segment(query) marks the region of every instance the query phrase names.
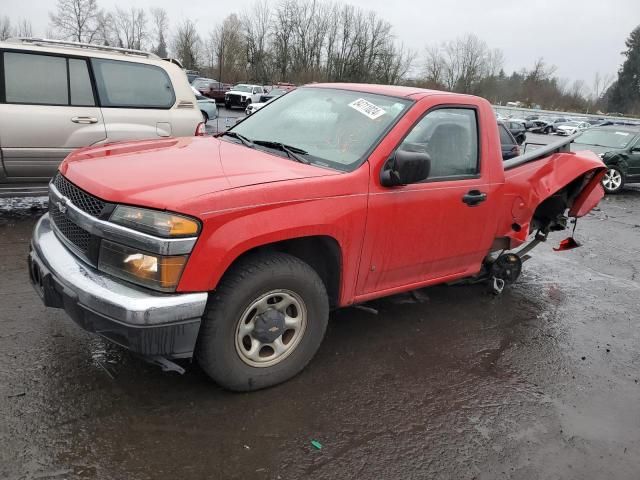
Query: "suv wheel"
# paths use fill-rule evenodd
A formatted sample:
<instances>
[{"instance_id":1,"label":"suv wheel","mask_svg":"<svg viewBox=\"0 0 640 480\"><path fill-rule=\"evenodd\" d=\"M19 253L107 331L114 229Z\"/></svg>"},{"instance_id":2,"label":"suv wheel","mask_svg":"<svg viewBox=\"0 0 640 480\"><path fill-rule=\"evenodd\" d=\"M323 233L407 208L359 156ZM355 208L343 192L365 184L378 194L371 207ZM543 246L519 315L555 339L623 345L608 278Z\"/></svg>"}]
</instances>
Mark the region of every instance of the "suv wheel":
<instances>
[{"instance_id":1,"label":"suv wheel","mask_svg":"<svg viewBox=\"0 0 640 480\"><path fill-rule=\"evenodd\" d=\"M225 108L231 110L231 104L229 102L225 102L224 104Z\"/></svg>"},{"instance_id":2,"label":"suv wheel","mask_svg":"<svg viewBox=\"0 0 640 480\"><path fill-rule=\"evenodd\" d=\"M618 193L623 188L624 184L624 175L618 167L614 166L610 166L602 180L602 184L606 192L610 194Z\"/></svg>"},{"instance_id":3,"label":"suv wheel","mask_svg":"<svg viewBox=\"0 0 640 480\"><path fill-rule=\"evenodd\" d=\"M301 371L316 353L324 336L328 320L329 308L328 298L324 284L314 269L296 257L281 253L271 253L251 256L242 260L227 273L210 299L200 332L196 354L199 364L212 379L225 388L237 391L250 391L275 385L291 378Z\"/></svg>"}]
</instances>

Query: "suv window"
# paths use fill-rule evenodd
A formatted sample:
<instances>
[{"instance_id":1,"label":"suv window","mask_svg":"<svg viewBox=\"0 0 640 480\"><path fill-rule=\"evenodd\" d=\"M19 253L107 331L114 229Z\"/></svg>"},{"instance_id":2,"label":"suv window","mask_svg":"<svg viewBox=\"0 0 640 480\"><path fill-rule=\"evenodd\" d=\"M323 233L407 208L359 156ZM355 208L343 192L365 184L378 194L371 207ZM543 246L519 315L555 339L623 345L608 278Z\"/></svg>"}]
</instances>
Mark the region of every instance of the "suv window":
<instances>
[{"instance_id":1,"label":"suv window","mask_svg":"<svg viewBox=\"0 0 640 480\"><path fill-rule=\"evenodd\" d=\"M5 52L3 56L5 88L5 101L9 103L52 105L95 106L95 101L86 60L49 55L29 53Z\"/></svg>"},{"instance_id":2,"label":"suv window","mask_svg":"<svg viewBox=\"0 0 640 480\"><path fill-rule=\"evenodd\" d=\"M9 103L43 104L48 105L68 105L69 101L66 58L62 57L22 53L4 52L4 59L5 101Z\"/></svg>"},{"instance_id":3,"label":"suv window","mask_svg":"<svg viewBox=\"0 0 640 480\"><path fill-rule=\"evenodd\" d=\"M101 106L106 107L153 108L170 108L175 101L175 96L171 82L165 71L157 66L123 61L92 58L91 60L94 70Z\"/></svg>"},{"instance_id":4,"label":"suv window","mask_svg":"<svg viewBox=\"0 0 640 480\"><path fill-rule=\"evenodd\" d=\"M86 60L74 59L69 59L69 79L71 94L71 104L75 106L95 106L95 102L89 74Z\"/></svg>"},{"instance_id":5,"label":"suv window","mask_svg":"<svg viewBox=\"0 0 640 480\"><path fill-rule=\"evenodd\" d=\"M429 113L418 122L400 145L398 149L413 151L420 151L428 153L431 158L431 167L429 179L449 177L470 176L478 173L478 136L476 112L474 109L460 108L446 108L435 110Z\"/></svg>"}]
</instances>

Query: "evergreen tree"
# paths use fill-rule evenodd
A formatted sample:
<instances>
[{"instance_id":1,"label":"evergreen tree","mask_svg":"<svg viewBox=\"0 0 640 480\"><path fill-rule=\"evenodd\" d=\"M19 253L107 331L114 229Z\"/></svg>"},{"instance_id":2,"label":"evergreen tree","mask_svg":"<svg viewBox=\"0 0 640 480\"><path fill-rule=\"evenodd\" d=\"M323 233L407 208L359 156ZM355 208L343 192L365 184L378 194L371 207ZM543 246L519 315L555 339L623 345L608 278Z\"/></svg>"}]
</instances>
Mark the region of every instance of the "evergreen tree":
<instances>
[{"instance_id":1,"label":"evergreen tree","mask_svg":"<svg viewBox=\"0 0 640 480\"><path fill-rule=\"evenodd\" d=\"M607 109L611 112L615 112L631 114L640 114L640 25L631 32L629 37L625 42L627 49L623 54L627 57L618 73L618 79L607 94L609 100Z\"/></svg>"}]
</instances>

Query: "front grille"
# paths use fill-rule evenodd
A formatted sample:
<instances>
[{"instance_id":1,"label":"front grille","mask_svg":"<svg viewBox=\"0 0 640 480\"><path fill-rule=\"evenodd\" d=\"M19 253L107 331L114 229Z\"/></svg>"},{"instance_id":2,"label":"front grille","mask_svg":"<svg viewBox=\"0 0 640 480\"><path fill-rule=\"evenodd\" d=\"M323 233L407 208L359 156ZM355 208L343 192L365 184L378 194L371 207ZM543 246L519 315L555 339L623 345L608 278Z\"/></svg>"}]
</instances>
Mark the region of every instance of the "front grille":
<instances>
[{"instance_id":1,"label":"front grille","mask_svg":"<svg viewBox=\"0 0 640 480\"><path fill-rule=\"evenodd\" d=\"M89 256L92 235L90 233L78 226L66 217L66 215L59 210L58 207L50 202L49 205L49 213L51 219L61 234L84 255Z\"/></svg>"},{"instance_id":2,"label":"front grille","mask_svg":"<svg viewBox=\"0 0 640 480\"><path fill-rule=\"evenodd\" d=\"M227 102L235 106L242 105L242 103L241 96L236 94L231 94L227 95Z\"/></svg>"},{"instance_id":3,"label":"front grille","mask_svg":"<svg viewBox=\"0 0 640 480\"><path fill-rule=\"evenodd\" d=\"M80 189L66 179L63 175L58 172L52 181L54 185L62 195L68 198L76 206L85 212L93 216L99 216L102 212L106 205L106 203L98 198Z\"/></svg>"}]
</instances>

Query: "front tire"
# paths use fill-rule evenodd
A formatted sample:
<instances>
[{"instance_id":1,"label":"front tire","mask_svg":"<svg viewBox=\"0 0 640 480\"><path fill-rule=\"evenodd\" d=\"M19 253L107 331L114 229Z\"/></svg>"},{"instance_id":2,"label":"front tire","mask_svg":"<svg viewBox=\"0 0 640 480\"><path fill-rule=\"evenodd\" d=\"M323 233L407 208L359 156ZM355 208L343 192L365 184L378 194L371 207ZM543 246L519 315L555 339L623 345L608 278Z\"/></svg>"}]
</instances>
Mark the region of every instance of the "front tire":
<instances>
[{"instance_id":1,"label":"front tire","mask_svg":"<svg viewBox=\"0 0 640 480\"><path fill-rule=\"evenodd\" d=\"M606 193L611 194L619 193L624 186L624 181L625 181L623 172L616 166L610 166L602 180L602 184Z\"/></svg>"},{"instance_id":2,"label":"front tire","mask_svg":"<svg viewBox=\"0 0 640 480\"><path fill-rule=\"evenodd\" d=\"M237 391L250 391L273 386L289 379L301 371L316 353L324 336L328 320L329 304L325 286L315 270L296 257L281 253L250 255L232 267L211 295L200 332L196 354L200 366L215 382L227 389Z\"/></svg>"}]
</instances>

